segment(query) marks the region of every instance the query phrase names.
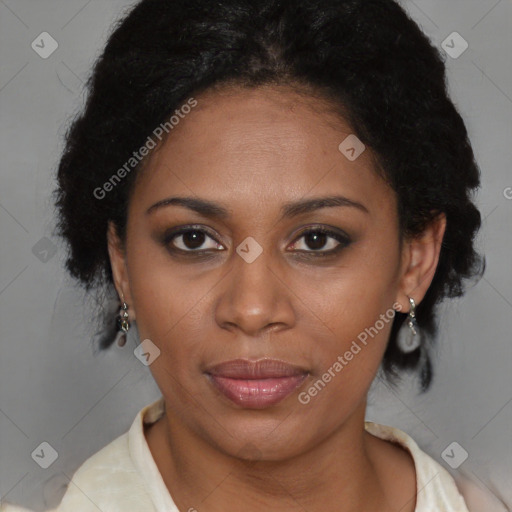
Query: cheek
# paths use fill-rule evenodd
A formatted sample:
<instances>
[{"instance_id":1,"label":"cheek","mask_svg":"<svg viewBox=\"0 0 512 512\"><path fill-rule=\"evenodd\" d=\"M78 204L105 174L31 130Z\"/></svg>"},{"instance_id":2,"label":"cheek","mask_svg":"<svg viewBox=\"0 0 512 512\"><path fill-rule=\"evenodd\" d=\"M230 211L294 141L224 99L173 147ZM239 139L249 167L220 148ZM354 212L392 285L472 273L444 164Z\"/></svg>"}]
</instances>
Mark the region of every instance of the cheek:
<instances>
[{"instance_id":1,"label":"cheek","mask_svg":"<svg viewBox=\"0 0 512 512\"><path fill-rule=\"evenodd\" d=\"M359 307L348 305L341 314L332 314L332 330L336 335L330 337L336 341L317 345L311 356L316 361L315 370L310 381L298 397L300 402L306 409L315 410L315 417L322 418L320 430L326 433L333 429L351 415L366 397L370 386L376 375L384 354L394 318L394 311L391 306L380 308L370 301Z\"/></svg>"},{"instance_id":2,"label":"cheek","mask_svg":"<svg viewBox=\"0 0 512 512\"><path fill-rule=\"evenodd\" d=\"M184 284L178 278L171 279L167 276L153 280L144 280L139 287L134 287L135 306L137 314L137 325L141 339L148 338L171 356L175 357L181 353L195 350L201 339L206 339L205 324L207 318L203 308L206 307L207 290L199 289L190 283Z\"/></svg>"},{"instance_id":3,"label":"cheek","mask_svg":"<svg viewBox=\"0 0 512 512\"><path fill-rule=\"evenodd\" d=\"M312 357L318 364L318 373L322 374L330 369L337 376L333 381L343 381L340 391L358 388L370 383L374 376L382 359L395 315L393 304L395 300L397 280L396 265L398 251L391 248L387 252L366 244L353 253L352 257L345 259L346 263L321 282L315 291L302 289L302 296L317 297L310 301L310 307L316 314L310 316L325 334L315 345ZM343 361L337 360L340 355Z\"/></svg>"},{"instance_id":4,"label":"cheek","mask_svg":"<svg viewBox=\"0 0 512 512\"><path fill-rule=\"evenodd\" d=\"M144 261L138 262L132 266L135 275L140 270L131 284L132 294L135 302L137 327L141 341L147 339L151 340L160 350L160 354L149 367L154 379L167 401L178 415L184 417L191 403L196 403L191 394L197 384L197 360L202 358L206 336L211 329L204 324L208 317L204 314L208 290L199 289L194 283L182 277L169 266L148 265L149 257Z\"/></svg>"},{"instance_id":5,"label":"cheek","mask_svg":"<svg viewBox=\"0 0 512 512\"><path fill-rule=\"evenodd\" d=\"M354 389L363 391L374 377L384 354L394 318L394 311L391 304L377 308L375 303L367 302L348 306L341 312L332 315L331 328L333 334L330 339L335 341L323 345L322 350L317 352L318 370L316 377L320 377L327 372L331 375L336 374L334 381L342 383L338 391L344 395L352 393ZM327 375L325 379L330 380Z\"/></svg>"},{"instance_id":6,"label":"cheek","mask_svg":"<svg viewBox=\"0 0 512 512\"><path fill-rule=\"evenodd\" d=\"M183 277L169 259L162 255L162 250L149 247L145 252L135 251L129 254L128 264L130 271L130 288L140 340L149 339L158 346L161 351L161 355L170 361L175 361L178 353L191 343L169 343L169 340L181 338L189 340L189 334L185 335L183 331L184 326L190 326L191 319L198 321L201 317L196 313L196 309L200 307L201 297L205 294L194 282Z\"/></svg>"}]
</instances>

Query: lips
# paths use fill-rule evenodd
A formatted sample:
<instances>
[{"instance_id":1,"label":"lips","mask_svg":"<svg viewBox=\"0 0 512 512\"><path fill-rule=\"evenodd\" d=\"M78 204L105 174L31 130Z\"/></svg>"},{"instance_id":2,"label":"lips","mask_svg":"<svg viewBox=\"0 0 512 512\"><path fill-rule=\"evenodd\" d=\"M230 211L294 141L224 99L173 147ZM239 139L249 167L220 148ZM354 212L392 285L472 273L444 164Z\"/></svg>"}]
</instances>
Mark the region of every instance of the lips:
<instances>
[{"instance_id":1,"label":"lips","mask_svg":"<svg viewBox=\"0 0 512 512\"><path fill-rule=\"evenodd\" d=\"M299 387L308 375L307 370L290 364L284 361L275 359L265 359L254 361L243 359L237 359L219 364L208 369L205 373L214 387L235 404L244 408L261 409L277 404Z\"/></svg>"}]
</instances>

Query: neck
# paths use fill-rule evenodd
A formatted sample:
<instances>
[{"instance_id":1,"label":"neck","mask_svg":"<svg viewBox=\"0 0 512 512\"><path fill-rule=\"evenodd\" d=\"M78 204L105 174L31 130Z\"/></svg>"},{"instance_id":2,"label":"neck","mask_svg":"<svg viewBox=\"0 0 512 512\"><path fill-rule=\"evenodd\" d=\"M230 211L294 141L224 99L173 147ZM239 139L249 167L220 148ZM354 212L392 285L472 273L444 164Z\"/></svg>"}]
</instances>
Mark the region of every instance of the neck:
<instances>
[{"instance_id":1,"label":"neck","mask_svg":"<svg viewBox=\"0 0 512 512\"><path fill-rule=\"evenodd\" d=\"M167 487L180 510L239 511L250 512L265 509L291 512L308 510L308 512L335 510L339 512L372 511L384 511L386 498L373 458L373 437L364 430L364 415L366 405L365 401L341 428L306 452L289 459L280 461L258 460L258 456L233 457L217 449L201 437L187 429L177 418L170 415L168 407L163 417L149 428L146 434L150 448ZM250 453L252 447L246 446L245 453Z\"/></svg>"}]
</instances>

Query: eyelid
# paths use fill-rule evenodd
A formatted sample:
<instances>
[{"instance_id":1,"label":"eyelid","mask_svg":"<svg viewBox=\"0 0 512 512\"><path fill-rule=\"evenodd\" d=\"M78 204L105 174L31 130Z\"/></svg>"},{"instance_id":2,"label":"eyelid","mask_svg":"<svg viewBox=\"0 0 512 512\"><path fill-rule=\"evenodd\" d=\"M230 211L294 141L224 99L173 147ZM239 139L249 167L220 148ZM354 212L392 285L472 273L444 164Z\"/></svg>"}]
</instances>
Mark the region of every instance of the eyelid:
<instances>
[{"instance_id":1,"label":"eyelid","mask_svg":"<svg viewBox=\"0 0 512 512\"><path fill-rule=\"evenodd\" d=\"M191 225L186 225L170 229L165 232L162 238L162 242L165 246L169 246L172 244L173 240L180 236L189 232L198 232L203 233L213 240L214 242L223 247L223 249L213 249L191 250L186 250L173 246L172 245L172 250L183 253L191 253L200 254L209 251L216 250L221 251L226 249L225 244L219 241L216 236L211 233L210 229L202 225L193 224Z\"/></svg>"},{"instance_id":2,"label":"eyelid","mask_svg":"<svg viewBox=\"0 0 512 512\"><path fill-rule=\"evenodd\" d=\"M211 252L220 252L226 249L226 244L219 242L216 235L213 234L208 227L198 224L192 224L177 227L167 230L162 238L162 243L172 251L179 254L195 255L199 256L204 255L212 256ZM310 256L333 256L352 243L351 237L341 229L319 224L312 224L303 227L288 246L297 244L299 240L311 232L316 233L322 233L338 242L337 246L327 250L319 249L317 250L313 249L307 250L303 249L293 250L289 252ZM176 238L189 232L196 232L203 233L223 248L195 249L188 250L177 247L172 243Z\"/></svg>"},{"instance_id":3,"label":"eyelid","mask_svg":"<svg viewBox=\"0 0 512 512\"><path fill-rule=\"evenodd\" d=\"M312 224L301 229L294 239L291 245L295 245L300 239L311 232L316 233L322 233L327 235L328 237L333 238L339 243L334 249L326 250L304 250L292 251L294 252L324 255L334 254L339 250L351 244L352 240L348 234L338 228L332 228L325 225Z\"/></svg>"}]
</instances>

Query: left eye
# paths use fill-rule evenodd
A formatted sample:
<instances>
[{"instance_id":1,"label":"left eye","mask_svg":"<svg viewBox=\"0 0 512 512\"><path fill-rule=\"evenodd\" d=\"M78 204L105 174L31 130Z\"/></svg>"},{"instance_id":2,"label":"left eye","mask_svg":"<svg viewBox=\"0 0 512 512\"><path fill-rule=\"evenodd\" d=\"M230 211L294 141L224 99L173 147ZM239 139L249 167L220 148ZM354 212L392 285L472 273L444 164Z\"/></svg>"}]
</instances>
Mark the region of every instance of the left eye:
<instances>
[{"instance_id":1,"label":"left eye","mask_svg":"<svg viewBox=\"0 0 512 512\"><path fill-rule=\"evenodd\" d=\"M325 253L334 252L339 248L347 246L351 241L345 236L339 233L329 230L318 228L302 233L298 240L304 239L304 242L300 243L296 241L292 247L298 251L309 252L318 252ZM318 249L324 249L321 251Z\"/></svg>"}]
</instances>

